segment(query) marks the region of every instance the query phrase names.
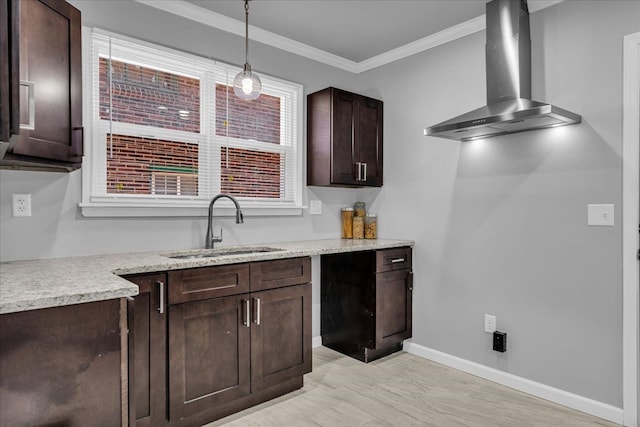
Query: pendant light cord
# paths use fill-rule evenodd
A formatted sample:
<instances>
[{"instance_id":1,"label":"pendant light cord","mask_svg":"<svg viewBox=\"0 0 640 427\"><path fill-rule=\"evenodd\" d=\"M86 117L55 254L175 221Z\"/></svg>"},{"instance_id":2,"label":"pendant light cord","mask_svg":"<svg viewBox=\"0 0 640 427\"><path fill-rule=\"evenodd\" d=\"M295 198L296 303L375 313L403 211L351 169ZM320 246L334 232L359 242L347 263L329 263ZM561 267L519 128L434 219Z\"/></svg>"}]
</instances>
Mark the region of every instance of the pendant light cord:
<instances>
[{"instance_id":1,"label":"pendant light cord","mask_svg":"<svg viewBox=\"0 0 640 427\"><path fill-rule=\"evenodd\" d=\"M248 0L245 0L245 55L245 65L248 64L248 52L249 46L248 31L249 7Z\"/></svg>"}]
</instances>

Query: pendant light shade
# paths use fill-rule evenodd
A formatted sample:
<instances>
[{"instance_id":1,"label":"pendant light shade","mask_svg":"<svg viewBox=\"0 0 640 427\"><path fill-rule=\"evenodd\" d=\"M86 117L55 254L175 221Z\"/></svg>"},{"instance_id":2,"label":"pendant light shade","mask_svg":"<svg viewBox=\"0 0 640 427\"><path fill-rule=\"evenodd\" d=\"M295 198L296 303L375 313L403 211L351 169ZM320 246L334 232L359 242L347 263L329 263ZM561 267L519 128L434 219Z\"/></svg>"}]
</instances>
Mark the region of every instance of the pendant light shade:
<instances>
[{"instance_id":1,"label":"pendant light shade","mask_svg":"<svg viewBox=\"0 0 640 427\"><path fill-rule=\"evenodd\" d=\"M251 67L248 61L248 21L249 9L248 0L245 0L245 62L243 70L235 76L233 84L234 92L237 97L247 100L256 100L260 95L262 85L260 79L256 74L252 72Z\"/></svg>"},{"instance_id":2,"label":"pendant light shade","mask_svg":"<svg viewBox=\"0 0 640 427\"><path fill-rule=\"evenodd\" d=\"M258 98L260 94L262 85L259 77L251 71L251 67L247 62L244 66L244 70L236 75L233 82L234 92L237 97L247 100L254 100Z\"/></svg>"}]
</instances>

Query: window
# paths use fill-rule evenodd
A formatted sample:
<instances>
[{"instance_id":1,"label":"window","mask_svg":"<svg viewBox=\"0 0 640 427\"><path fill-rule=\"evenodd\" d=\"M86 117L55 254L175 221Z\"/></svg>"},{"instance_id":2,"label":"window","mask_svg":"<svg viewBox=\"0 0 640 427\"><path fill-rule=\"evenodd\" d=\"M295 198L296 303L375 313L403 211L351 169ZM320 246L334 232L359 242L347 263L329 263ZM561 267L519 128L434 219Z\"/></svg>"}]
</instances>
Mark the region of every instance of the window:
<instances>
[{"instance_id":1,"label":"window","mask_svg":"<svg viewBox=\"0 0 640 427\"><path fill-rule=\"evenodd\" d=\"M168 195L180 195L197 196L197 181L198 177L196 171L174 172L152 170L151 175L151 194ZM174 170L179 168L169 168Z\"/></svg>"},{"instance_id":2,"label":"window","mask_svg":"<svg viewBox=\"0 0 640 427\"><path fill-rule=\"evenodd\" d=\"M239 69L203 58L96 30L85 29L85 40L92 40L84 46L85 96L90 99L86 133L85 156L83 167L83 214L90 216L115 215L140 216L203 215L212 197L219 193L234 195L249 214L299 214L301 210L302 182L301 128L302 86L260 74L264 90L256 101L241 100L233 95L232 80Z\"/></svg>"}]
</instances>

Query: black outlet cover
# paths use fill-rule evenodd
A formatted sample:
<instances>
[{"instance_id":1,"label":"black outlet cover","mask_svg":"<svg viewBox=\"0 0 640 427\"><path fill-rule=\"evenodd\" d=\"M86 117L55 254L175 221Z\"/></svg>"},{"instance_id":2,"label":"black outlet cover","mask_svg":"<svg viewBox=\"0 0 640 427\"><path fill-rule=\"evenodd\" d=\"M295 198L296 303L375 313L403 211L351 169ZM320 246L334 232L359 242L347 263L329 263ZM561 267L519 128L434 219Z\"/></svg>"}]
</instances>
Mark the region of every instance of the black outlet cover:
<instances>
[{"instance_id":1,"label":"black outlet cover","mask_svg":"<svg viewBox=\"0 0 640 427\"><path fill-rule=\"evenodd\" d=\"M493 350L496 351L501 352L505 352L506 350L507 338L507 333L505 332L495 331L493 334Z\"/></svg>"}]
</instances>

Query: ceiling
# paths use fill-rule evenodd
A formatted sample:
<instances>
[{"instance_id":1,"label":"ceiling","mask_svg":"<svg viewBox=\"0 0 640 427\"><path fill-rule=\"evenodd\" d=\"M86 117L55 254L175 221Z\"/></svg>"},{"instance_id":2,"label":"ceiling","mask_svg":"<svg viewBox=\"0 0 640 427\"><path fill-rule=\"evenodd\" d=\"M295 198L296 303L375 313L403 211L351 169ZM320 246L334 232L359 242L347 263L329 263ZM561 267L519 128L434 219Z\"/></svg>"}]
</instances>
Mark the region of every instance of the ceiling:
<instances>
[{"instance_id":1,"label":"ceiling","mask_svg":"<svg viewBox=\"0 0 640 427\"><path fill-rule=\"evenodd\" d=\"M484 29L485 0L251 0L249 4L249 39L280 48L354 72L361 72L474 32ZM244 0L136 0L143 3L244 37ZM531 0L528 7L531 13L557 3L563 0Z\"/></svg>"}]
</instances>

